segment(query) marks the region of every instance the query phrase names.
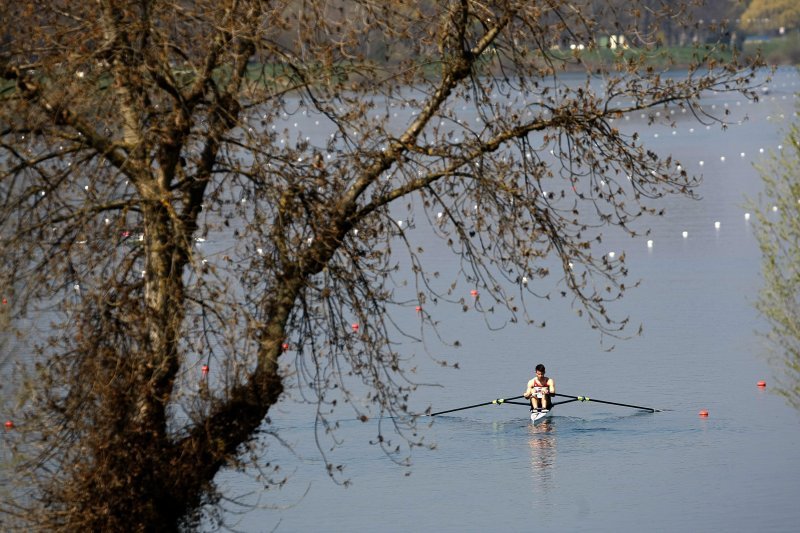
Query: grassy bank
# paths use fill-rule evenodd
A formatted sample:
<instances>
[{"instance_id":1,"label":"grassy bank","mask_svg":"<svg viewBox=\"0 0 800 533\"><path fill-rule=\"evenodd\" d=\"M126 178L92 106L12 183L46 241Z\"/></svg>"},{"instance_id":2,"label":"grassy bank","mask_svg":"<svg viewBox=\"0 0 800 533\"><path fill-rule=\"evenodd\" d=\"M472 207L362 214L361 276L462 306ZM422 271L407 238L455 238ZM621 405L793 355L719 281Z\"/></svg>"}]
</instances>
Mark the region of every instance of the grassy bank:
<instances>
[{"instance_id":1,"label":"grassy bank","mask_svg":"<svg viewBox=\"0 0 800 533\"><path fill-rule=\"evenodd\" d=\"M744 53L747 55L754 55L760 53L769 64L778 65L800 65L800 32L793 32L782 37L756 41L746 41L744 45Z\"/></svg>"}]
</instances>

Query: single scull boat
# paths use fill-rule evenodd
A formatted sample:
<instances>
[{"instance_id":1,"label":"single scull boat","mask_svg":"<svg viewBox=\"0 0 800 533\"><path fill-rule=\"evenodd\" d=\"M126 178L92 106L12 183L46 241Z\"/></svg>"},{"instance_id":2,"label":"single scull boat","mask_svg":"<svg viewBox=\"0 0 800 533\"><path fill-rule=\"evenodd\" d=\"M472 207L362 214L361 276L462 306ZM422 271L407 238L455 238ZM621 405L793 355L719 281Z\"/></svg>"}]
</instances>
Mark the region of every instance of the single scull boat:
<instances>
[{"instance_id":1,"label":"single scull boat","mask_svg":"<svg viewBox=\"0 0 800 533\"><path fill-rule=\"evenodd\" d=\"M569 399L551 403L551 410L532 410L530 416L532 422L536 423L551 416L552 412L552 407L566 403L577 402L592 402L634 408L646 411L653 413L662 411L661 409L657 409L615 402L592 399L586 396L573 396L561 394L554 394L552 395ZM433 416L460 411L477 407L489 405L513 404L526 406L530 408L530 403L527 401L523 402L513 401L525 397L523 396L517 396L509 398L498 398L490 401L428 414L425 416Z\"/></svg>"},{"instance_id":2,"label":"single scull boat","mask_svg":"<svg viewBox=\"0 0 800 533\"><path fill-rule=\"evenodd\" d=\"M544 410L537 410L531 411L530 416L531 421L535 424L541 421L546 418L550 417L552 410L542 409Z\"/></svg>"}]
</instances>

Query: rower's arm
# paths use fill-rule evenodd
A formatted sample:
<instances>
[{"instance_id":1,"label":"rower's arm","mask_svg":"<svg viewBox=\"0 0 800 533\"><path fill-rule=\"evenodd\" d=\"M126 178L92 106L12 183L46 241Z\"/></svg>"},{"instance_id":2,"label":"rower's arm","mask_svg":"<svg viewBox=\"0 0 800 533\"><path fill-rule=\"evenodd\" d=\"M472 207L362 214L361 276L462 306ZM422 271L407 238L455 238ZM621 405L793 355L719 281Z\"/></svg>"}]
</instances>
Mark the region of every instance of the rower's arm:
<instances>
[{"instance_id":1,"label":"rower's arm","mask_svg":"<svg viewBox=\"0 0 800 533\"><path fill-rule=\"evenodd\" d=\"M530 380L527 385L526 392L522 395L526 398L530 398L532 396L533 392L533 386L534 380Z\"/></svg>"}]
</instances>

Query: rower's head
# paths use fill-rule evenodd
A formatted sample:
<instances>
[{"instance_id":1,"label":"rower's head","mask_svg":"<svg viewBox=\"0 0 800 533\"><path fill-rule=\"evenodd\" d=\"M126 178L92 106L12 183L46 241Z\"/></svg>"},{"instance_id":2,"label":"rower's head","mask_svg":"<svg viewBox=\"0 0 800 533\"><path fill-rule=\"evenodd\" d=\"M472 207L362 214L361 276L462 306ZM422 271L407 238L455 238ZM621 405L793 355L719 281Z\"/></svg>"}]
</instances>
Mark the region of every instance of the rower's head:
<instances>
[{"instance_id":1,"label":"rower's head","mask_svg":"<svg viewBox=\"0 0 800 533\"><path fill-rule=\"evenodd\" d=\"M541 377L545 375L545 366L542 364L538 364L535 368L535 373L536 371L537 376Z\"/></svg>"}]
</instances>

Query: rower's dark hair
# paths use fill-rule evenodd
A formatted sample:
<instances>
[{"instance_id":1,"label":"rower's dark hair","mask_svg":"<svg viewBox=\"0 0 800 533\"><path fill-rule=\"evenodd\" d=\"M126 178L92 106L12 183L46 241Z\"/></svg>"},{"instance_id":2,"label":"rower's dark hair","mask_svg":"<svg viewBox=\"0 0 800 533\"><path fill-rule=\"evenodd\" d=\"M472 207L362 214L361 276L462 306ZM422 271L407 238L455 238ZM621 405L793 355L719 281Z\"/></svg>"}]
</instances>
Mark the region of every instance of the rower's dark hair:
<instances>
[{"instance_id":1,"label":"rower's dark hair","mask_svg":"<svg viewBox=\"0 0 800 533\"><path fill-rule=\"evenodd\" d=\"M543 373L545 373L545 366L542 364L538 364L535 368L536 371L540 371Z\"/></svg>"}]
</instances>

